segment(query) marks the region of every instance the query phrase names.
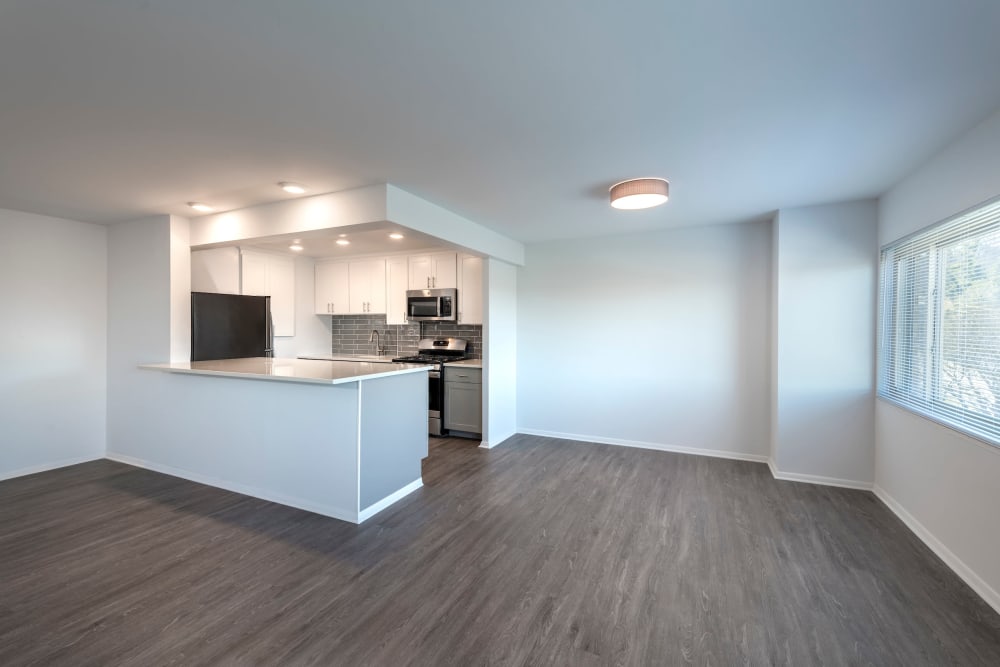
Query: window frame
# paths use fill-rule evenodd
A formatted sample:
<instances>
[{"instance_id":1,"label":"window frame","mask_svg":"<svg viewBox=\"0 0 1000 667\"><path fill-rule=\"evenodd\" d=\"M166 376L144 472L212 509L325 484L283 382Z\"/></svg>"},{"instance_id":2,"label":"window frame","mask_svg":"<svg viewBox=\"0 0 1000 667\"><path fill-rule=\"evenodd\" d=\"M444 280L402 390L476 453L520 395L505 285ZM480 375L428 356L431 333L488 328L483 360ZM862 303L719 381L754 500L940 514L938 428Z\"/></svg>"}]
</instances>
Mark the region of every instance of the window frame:
<instances>
[{"instance_id":1,"label":"window frame","mask_svg":"<svg viewBox=\"0 0 1000 667\"><path fill-rule=\"evenodd\" d=\"M876 397L898 407L955 431L1000 454L1000 420L971 410L965 410L965 420L954 417L954 408L942 400L941 368L944 362L942 326L945 299L944 292L945 271L941 269L943 253L951 246L965 240L996 233L1000 228L1000 195L881 246L879 250L877 316ZM900 369L912 368L913 362L894 353L900 342L896 328L899 317L898 303L913 303L913 288L898 280L904 271L898 268L901 262L915 259L926 252L928 256L927 262L928 286L926 364L923 392L913 392L915 387L900 385ZM955 225L955 229L937 238L910 248L905 247L947 225ZM967 217L970 225L982 226L981 230L970 230L958 223ZM889 389L890 383L904 389L894 395ZM897 394L909 394L915 398L911 401L901 400ZM899 288L908 290L906 297L899 299ZM977 214L991 216L985 225ZM981 430L976 428L977 423L987 425Z\"/></svg>"}]
</instances>

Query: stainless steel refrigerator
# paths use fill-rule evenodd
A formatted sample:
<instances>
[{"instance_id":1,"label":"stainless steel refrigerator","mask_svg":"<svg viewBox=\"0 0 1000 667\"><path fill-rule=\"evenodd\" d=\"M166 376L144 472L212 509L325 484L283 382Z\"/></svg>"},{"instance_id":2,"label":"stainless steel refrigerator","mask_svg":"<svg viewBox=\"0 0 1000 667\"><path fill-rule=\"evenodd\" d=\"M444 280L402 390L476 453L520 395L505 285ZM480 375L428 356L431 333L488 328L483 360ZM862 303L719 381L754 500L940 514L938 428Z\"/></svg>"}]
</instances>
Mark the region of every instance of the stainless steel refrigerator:
<instances>
[{"instance_id":1,"label":"stainless steel refrigerator","mask_svg":"<svg viewBox=\"0 0 1000 667\"><path fill-rule=\"evenodd\" d=\"M191 292L191 361L255 357L273 357L273 330L269 296L252 296L198 292Z\"/></svg>"}]
</instances>

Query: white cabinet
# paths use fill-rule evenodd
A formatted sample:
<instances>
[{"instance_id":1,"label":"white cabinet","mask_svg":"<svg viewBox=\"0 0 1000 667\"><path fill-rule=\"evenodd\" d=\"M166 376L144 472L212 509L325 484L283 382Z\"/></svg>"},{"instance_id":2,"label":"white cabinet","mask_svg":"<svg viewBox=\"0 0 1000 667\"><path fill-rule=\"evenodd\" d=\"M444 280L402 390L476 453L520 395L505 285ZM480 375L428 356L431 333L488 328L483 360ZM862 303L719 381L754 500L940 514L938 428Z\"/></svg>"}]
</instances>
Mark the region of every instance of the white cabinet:
<instances>
[{"instance_id":1,"label":"white cabinet","mask_svg":"<svg viewBox=\"0 0 1000 667\"><path fill-rule=\"evenodd\" d=\"M408 258L409 266L409 289L456 288L456 253L432 253L432 254L411 256Z\"/></svg>"},{"instance_id":2,"label":"white cabinet","mask_svg":"<svg viewBox=\"0 0 1000 667\"><path fill-rule=\"evenodd\" d=\"M223 247L203 250L196 250L191 252L191 290L198 292L233 294L240 294L240 253L237 247Z\"/></svg>"},{"instance_id":3,"label":"white cabinet","mask_svg":"<svg viewBox=\"0 0 1000 667\"><path fill-rule=\"evenodd\" d=\"M470 255L459 255L457 274L458 305L457 322L461 324L470 324L481 325L483 321L483 284L482 280L483 268L483 262L482 258Z\"/></svg>"},{"instance_id":4,"label":"white cabinet","mask_svg":"<svg viewBox=\"0 0 1000 667\"><path fill-rule=\"evenodd\" d=\"M408 288L408 266L407 257L397 256L386 259L386 324L391 325L401 325L407 322L406 292Z\"/></svg>"},{"instance_id":5,"label":"white cabinet","mask_svg":"<svg viewBox=\"0 0 1000 667\"><path fill-rule=\"evenodd\" d=\"M327 262L317 263L315 269L315 314L363 314L386 313L386 264L384 259L344 262Z\"/></svg>"},{"instance_id":6,"label":"white cabinet","mask_svg":"<svg viewBox=\"0 0 1000 667\"><path fill-rule=\"evenodd\" d=\"M315 264L315 314L347 314L350 309L349 286L349 267L347 263L337 262L324 262Z\"/></svg>"},{"instance_id":7,"label":"white cabinet","mask_svg":"<svg viewBox=\"0 0 1000 667\"><path fill-rule=\"evenodd\" d=\"M241 293L246 295L271 296L271 312L275 336L295 336L295 299L294 262L292 258L240 249Z\"/></svg>"},{"instance_id":8,"label":"white cabinet","mask_svg":"<svg viewBox=\"0 0 1000 667\"><path fill-rule=\"evenodd\" d=\"M352 313L386 313L386 288L385 259L353 261L349 263L349 297L350 309Z\"/></svg>"}]
</instances>

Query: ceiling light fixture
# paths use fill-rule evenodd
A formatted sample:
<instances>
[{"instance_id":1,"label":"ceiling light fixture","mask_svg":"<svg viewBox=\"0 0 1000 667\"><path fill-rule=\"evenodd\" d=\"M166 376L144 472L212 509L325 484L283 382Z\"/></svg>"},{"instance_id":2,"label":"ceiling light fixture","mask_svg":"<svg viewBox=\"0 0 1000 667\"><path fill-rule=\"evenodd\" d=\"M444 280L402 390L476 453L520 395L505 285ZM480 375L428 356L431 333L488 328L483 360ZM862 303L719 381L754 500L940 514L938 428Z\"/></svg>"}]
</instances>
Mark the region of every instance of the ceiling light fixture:
<instances>
[{"instance_id":1,"label":"ceiling light fixture","mask_svg":"<svg viewBox=\"0 0 1000 667\"><path fill-rule=\"evenodd\" d=\"M306 191L305 187L299 184L291 182L279 182L279 187L286 192L292 194L304 194Z\"/></svg>"},{"instance_id":2,"label":"ceiling light fixture","mask_svg":"<svg viewBox=\"0 0 1000 667\"><path fill-rule=\"evenodd\" d=\"M389 238L393 239L394 240L399 240L404 238L403 234L396 232L389 234Z\"/></svg>"},{"instance_id":3,"label":"ceiling light fixture","mask_svg":"<svg viewBox=\"0 0 1000 667\"><path fill-rule=\"evenodd\" d=\"M301 245L301 240L297 239L289 246L289 249L296 252L300 252L304 250L304 246Z\"/></svg>"},{"instance_id":4,"label":"ceiling light fixture","mask_svg":"<svg viewBox=\"0 0 1000 667\"><path fill-rule=\"evenodd\" d=\"M349 245L350 241L346 239L341 238L336 241L336 244L343 246Z\"/></svg>"},{"instance_id":5,"label":"ceiling light fixture","mask_svg":"<svg viewBox=\"0 0 1000 667\"><path fill-rule=\"evenodd\" d=\"M214 208L206 204L198 202L188 202L187 205L191 208L197 211L205 213L213 212Z\"/></svg>"},{"instance_id":6,"label":"ceiling light fixture","mask_svg":"<svg viewBox=\"0 0 1000 667\"><path fill-rule=\"evenodd\" d=\"M614 185L610 189L610 196L611 206L618 209L626 209L631 210L648 208L660 205L666 202L669 196L669 183L666 179L654 178L641 178L623 181Z\"/></svg>"}]
</instances>

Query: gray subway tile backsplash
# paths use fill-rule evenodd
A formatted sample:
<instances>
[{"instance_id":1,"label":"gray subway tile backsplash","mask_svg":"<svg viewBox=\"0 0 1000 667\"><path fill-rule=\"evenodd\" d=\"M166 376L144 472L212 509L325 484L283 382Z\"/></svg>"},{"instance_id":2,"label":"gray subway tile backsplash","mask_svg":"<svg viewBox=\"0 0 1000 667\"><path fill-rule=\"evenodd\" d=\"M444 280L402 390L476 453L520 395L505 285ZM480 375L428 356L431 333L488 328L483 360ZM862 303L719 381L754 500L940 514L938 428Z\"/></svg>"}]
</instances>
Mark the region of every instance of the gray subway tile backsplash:
<instances>
[{"instance_id":1,"label":"gray subway tile backsplash","mask_svg":"<svg viewBox=\"0 0 1000 667\"><path fill-rule=\"evenodd\" d=\"M372 330L377 330L380 335L380 344L387 350L387 354L394 356L409 356L417 353L417 345L420 338L455 337L466 339L468 343L467 352L471 358L482 358L482 325L461 325L449 322L428 322L399 325L387 325L385 315L332 315L332 341L331 354L369 354L374 353L375 342L369 342Z\"/></svg>"}]
</instances>

